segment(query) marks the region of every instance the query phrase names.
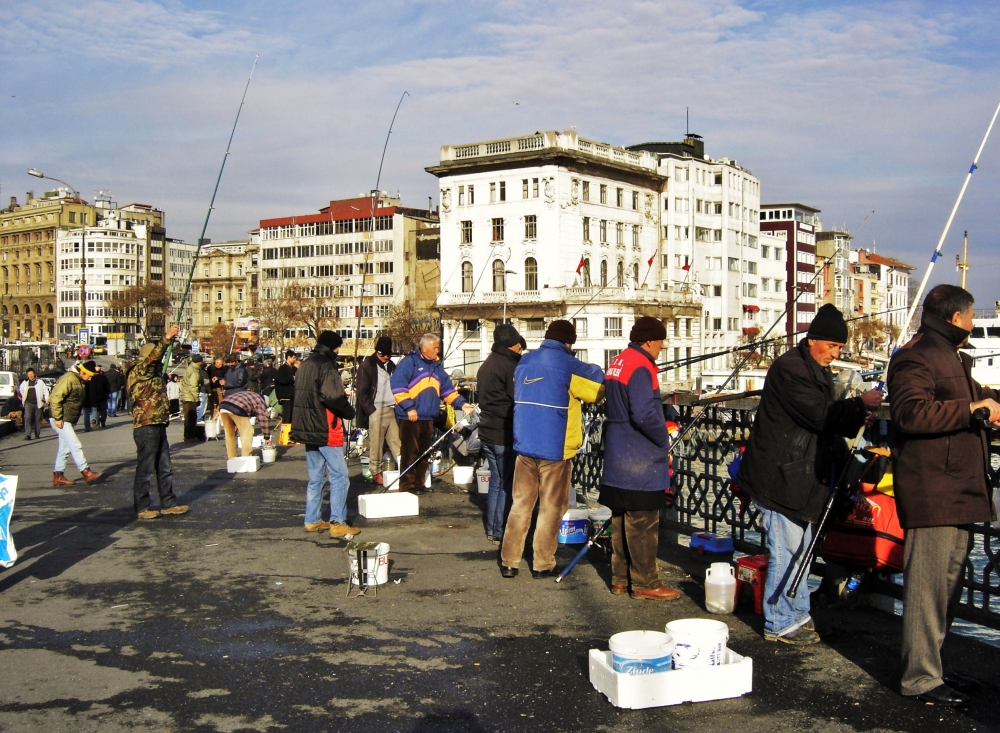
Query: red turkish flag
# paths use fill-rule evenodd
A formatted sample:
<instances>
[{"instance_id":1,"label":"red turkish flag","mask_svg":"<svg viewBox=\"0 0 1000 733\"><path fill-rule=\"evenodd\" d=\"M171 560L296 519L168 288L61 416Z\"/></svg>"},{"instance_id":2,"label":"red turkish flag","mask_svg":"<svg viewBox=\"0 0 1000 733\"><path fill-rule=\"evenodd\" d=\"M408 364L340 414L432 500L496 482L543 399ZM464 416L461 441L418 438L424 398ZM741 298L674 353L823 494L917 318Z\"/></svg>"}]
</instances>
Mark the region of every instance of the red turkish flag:
<instances>
[{"instance_id":1,"label":"red turkish flag","mask_svg":"<svg viewBox=\"0 0 1000 733\"><path fill-rule=\"evenodd\" d=\"M649 259L648 262L648 267L652 267L656 256L655 252Z\"/></svg>"},{"instance_id":2,"label":"red turkish flag","mask_svg":"<svg viewBox=\"0 0 1000 733\"><path fill-rule=\"evenodd\" d=\"M581 274L585 266L585 258L581 256L581 259L576 270L576 274L579 275Z\"/></svg>"}]
</instances>

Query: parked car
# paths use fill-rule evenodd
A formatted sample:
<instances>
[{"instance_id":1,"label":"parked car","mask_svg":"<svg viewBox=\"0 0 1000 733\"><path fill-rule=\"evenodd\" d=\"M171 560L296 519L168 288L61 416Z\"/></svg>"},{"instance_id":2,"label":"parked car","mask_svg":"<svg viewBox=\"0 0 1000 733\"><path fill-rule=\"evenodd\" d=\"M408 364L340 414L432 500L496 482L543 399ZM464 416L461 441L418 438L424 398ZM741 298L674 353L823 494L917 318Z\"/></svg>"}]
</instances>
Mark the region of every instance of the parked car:
<instances>
[{"instance_id":1,"label":"parked car","mask_svg":"<svg viewBox=\"0 0 1000 733\"><path fill-rule=\"evenodd\" d=\"M17 376L14 372L6 371L0 371L0 400L6 400L14 394L19 384Z\"/></svg>"}]
</instances>

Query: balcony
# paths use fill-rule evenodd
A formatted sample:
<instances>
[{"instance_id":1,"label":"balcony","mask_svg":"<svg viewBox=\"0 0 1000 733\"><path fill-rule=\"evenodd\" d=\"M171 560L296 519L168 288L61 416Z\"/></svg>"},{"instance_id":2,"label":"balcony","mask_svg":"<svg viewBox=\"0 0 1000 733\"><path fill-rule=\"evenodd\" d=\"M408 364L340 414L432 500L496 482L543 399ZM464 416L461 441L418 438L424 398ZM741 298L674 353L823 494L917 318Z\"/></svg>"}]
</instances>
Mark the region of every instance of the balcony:
<instances>
[{"instance_id":1,"label":"balcony","mask_svg":"<svg viewBox=\"0 0 1000 733\"><path fill-rule=\"evenodd\" d=\"M656 159L649 152L635 152L594 141L579 138L574 130L564 132L550 131L523 137L516 137L462 145L446 145L441 147L439 160L442 164L459 161L505 155L514 155L549 149L573 151L595 158L603 159L616 164L641 168L653 171L657 169Z\"/></svg>"}]
</instances>

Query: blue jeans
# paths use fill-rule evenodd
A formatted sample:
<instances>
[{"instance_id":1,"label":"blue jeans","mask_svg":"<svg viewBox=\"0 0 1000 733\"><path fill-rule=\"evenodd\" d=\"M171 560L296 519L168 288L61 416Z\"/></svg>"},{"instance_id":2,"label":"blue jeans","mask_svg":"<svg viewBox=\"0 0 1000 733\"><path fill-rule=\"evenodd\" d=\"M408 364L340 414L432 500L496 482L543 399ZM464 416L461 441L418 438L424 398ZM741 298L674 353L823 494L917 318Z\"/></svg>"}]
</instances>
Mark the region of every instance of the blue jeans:
<instances>
[{"instance_id":1,"label":"blue jeans","mask_svg":"<svg viewBox=\"0 0 1000 733\"><path fill-rule=\"evenodd\" d=\"M349 483L348 471L343 447L306 445L306 455L309 478L307 486L305 524L313 524L322 521L323 486L328 474L330 489L330 523L346 523L346 505Z\"/></svg>"},{"instance_id":2,"label":"blue jeans","mask_svg":"<svg viewBox=\"0 0 1000 733\"><path fill-rule=\"evenodd\" d=\"M810 620L810 603L807 576L803 578L794 598L789 598L786 594L811 539L814 528L812 524L787 517L777 512L760 507L766 539L766 546L770 556L767 572L764 604L765 634L783 636L796 630Z\"/></svg>"},{"instance_id":3,"label":"blue jeans","mask_svg":"<svg viewBox=\"0 0 1000 733\"><path fill-rule=\"evenodd\" d=\"M59 439L57 453L54 468L54 472L62 472L66 469L67 458L71 455L77 467L81 472L89 467L80 442L71 423L63 422L63 428L57 428L55 419L50 418L50 425L57 434Z\"/></svg>"},{"instance_id":4,"label":"blue jeans","mask_svg":"<svg viewBox=\"0 0 1000 733\"><path fill-rule=\"evenodd\" d=\"M482 440L481 447L482 453L486 457L490 472L489 492L487 497L486 534L497 539L502 539L512 503L512 487L516 454L511 446L497 445Z\"/></svg>"},{"instance_id":5,"label":"blue jeans","mask_svg":"<svg viewBox=\"0 0 1000 733\"><path fill-rule=\"evenodd\" d=\"M117 417L117 407L120 391L114 391L110 393L108 400L108 416L113 417Z\"/></svg>"},{"instance_id":6,"label":"blue jeans","mask_svg":"<svg viewBox=\"0 0 1000 733\"><path fill-rule=\"evenodd\" d=\"M200 399L197 411L196 421L200 423L203 419L208 403L209 396L208 393L200 393Z\"/></svg>"}]
</instances>

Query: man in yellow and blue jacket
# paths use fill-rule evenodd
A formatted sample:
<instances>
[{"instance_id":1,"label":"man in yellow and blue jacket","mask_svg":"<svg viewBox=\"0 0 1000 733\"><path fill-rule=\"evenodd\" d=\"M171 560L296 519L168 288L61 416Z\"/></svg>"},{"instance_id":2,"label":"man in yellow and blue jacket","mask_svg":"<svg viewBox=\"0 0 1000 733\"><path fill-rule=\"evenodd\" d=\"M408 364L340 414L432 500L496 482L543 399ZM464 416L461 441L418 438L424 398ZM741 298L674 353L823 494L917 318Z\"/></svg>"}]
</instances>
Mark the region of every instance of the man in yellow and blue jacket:
<instances>
[{"instance_id":1,"label":"man in yellow and blue jacket","mask_svg":"<svg viewBox=\"0 0 1000 733\"><path fill-rule=\"evenodd\" d=\"M572 459L581 447L583 440L581 402L594 403L603 395L604 372L598 367L575 359L570 348L576 341L575 327L567 320L557 320L550 323L540 348L522 357L514 373L514 450L518 455L514 470L513 503L508 519L501 554L501 575L506 578L516 577L535 505L539 507L533 541L532 578L542 578L556 575L555 553L560 522L568 508Z\"/></svg>"},{"instance_id":2,"label":"man in yellow and blue jacket","mask_svg":"<svg viewBox=\"0 0 1000 733\"><path fill-rule=\"evenodd\" d=\"M432 442L433 422L440 410L441 399L456 409L461 408L468 414L474 411L474 407L466 402L452 384L439 359L440 341L434 334L424 334L415 350L402 359L391 375L390 382L395 403L395 414L399 429L401 465L404 470L428 449ZM400 491L421 490L430 462L426 456L398 481Z\"/></svg>"}]
</instances>

